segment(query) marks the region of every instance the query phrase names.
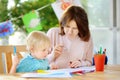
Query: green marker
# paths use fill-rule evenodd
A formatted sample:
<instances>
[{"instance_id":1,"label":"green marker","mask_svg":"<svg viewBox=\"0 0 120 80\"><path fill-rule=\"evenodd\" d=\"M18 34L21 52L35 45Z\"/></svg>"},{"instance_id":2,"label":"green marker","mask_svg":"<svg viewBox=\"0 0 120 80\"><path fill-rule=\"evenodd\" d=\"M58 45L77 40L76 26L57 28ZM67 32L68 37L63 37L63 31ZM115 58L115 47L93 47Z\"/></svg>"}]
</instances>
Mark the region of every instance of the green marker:
<instances>
[{"instance_id":1,"label":"green marker","mask_svg":"<svg viewBox=\"0 0 120 80\"><path fill-rule=\"evenodd\" d=\"M100 54L102 54L102 47L100 47Z\"/></svg>"}]
</instances>

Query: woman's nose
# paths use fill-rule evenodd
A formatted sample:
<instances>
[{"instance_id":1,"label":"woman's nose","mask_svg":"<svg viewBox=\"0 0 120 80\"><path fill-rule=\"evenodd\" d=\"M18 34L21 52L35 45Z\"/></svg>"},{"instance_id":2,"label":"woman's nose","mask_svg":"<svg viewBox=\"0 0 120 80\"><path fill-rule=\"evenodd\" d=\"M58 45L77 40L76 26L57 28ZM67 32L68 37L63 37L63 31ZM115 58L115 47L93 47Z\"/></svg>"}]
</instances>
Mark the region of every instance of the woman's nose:
<instances>
[{"instance_id":1,"label":"woman's nose","mask_svg":"<svg viewBox=\"0 0 120 80\"><path fill-rule=\"evenodd\" d=\"M69 28L68 33L71 34L72 32L72 28Z\"/></svg>"}]
</instances>

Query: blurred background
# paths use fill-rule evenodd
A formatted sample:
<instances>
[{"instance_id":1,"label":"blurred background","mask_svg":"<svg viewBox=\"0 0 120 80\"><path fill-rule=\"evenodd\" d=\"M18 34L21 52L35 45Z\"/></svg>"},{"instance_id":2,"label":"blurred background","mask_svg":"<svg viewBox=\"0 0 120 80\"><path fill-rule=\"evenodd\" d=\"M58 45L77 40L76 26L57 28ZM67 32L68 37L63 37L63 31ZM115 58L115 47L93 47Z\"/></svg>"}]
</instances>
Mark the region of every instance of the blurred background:
<instances>
[{"instance_id":1,"label":"blurred background","mask_svg":"<svg viewBox=\"0 0 120 80\"><path fill-rule=\"evenodd\" d=\"M28 34L32 31L34 30L38 30L46 32L52 27L58 27L59 21L62 11L67 7L68 3L70 4L74 4L82 6L86 11L88 15L89 21L89 25L93 39L94 43L94 53L96 53L102 45L103 50L104 49L106 49L106 53L108 57L108 64L120 64L120 58L117 56L120 56L120 48L119 50L120 44L120 0L0 0L0 45L25 45L25 39Z\"/></svg>"}]
</instances>

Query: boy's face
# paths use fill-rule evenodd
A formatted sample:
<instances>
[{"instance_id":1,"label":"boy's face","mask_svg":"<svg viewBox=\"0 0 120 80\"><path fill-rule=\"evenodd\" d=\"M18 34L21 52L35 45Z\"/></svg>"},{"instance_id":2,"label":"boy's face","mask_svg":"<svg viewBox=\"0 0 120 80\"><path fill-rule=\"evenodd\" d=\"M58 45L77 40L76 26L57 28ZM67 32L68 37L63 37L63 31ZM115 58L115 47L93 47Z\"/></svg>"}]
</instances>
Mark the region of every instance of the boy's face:
<instances>
[{"instance_id":1,"label":"boy's face","mask_svg":"<svg viewBox=\"0 0 120 80\"><path fill-rule=\"evenodd\" d=\"M49 52L49 48L47 49L48 48L41 50L39 50L39 49L34 52L34 56L38 59L45 59Z\"/></svg>"}]
</instances>

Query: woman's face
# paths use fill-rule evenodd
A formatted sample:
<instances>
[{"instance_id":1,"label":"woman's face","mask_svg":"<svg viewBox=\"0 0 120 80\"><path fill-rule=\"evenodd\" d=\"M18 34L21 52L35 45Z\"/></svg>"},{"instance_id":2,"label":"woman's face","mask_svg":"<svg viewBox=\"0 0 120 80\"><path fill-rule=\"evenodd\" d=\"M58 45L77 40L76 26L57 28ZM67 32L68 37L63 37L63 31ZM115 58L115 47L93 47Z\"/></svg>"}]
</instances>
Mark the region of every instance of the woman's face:
<instances>
[{"instance_id":1,"label":"woman's face","mask_svg":"<svg viewBox=\"0 0 120 80\"><path fill-rule=\"evenodd\" d=\"M74 39L78 34L79 33L76 22L73 20L72 20L67 24L69 25L64 26L64 31L66 36L70 39Z\"/></svg>"}]
</instances>

